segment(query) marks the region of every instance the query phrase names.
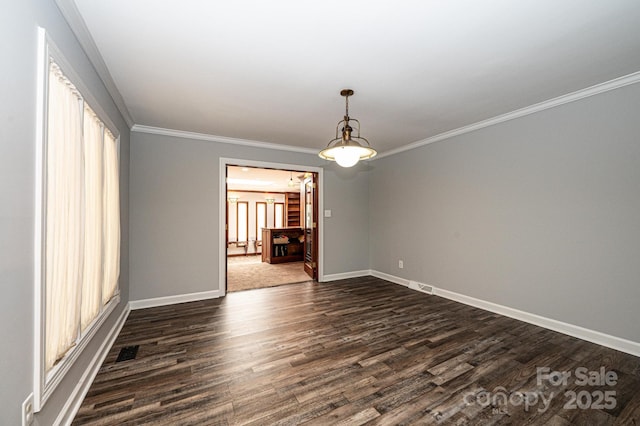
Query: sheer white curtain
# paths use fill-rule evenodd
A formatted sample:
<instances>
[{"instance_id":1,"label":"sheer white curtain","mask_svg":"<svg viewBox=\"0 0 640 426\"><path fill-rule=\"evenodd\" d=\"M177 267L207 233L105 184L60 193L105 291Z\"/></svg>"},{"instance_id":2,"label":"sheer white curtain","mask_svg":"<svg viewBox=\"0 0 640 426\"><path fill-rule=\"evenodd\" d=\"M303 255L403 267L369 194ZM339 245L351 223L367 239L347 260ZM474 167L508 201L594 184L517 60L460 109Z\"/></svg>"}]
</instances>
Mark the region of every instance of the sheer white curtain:
<instances>
[{"instance_id":1,"label":"sheer white curtain","mask_svg":"<svg viewBox=\"0 0 640 426\"><path fill-rule=\"evenodd\" d=\"M48 124L46 184L45 283L46 300L45 305L45 326L46 332L45 368L47 372L55 363L74 343L78 334L81 291L80 284L82 275L83 255L83 202L82 117L83 113L81 98L75 88L62 74L59 68L52 62L49 73Z\"/></svg>"},{"instance_id":2,"label":"sheer white curtain","mask_svg":"<svg viewBox=\"0 0 640 426\"><path fill-rule=\"evenodd\" d=\"M120 269L120 217L119 194L119 180L117 146L116 141L110 131L106 130L104 134L104 168L105 172L104 187L104 195L105 215L103 223L105 240L104 243L104 274L102 294L102 301L104 305L113 297L118 287L117 285Z\"/></svg>"},{"instance_id":3,"label":"sheer white curtain","mask_svg":"<svg viewBox=\"0 0 640 426\"><path fill-rule=\"evenodd\" d=\"M45 198L45 258L44 262L45 322L45 372L49 371L76 343L85 329L97 318L118 290L120 250L119 183L117 141L92 109L84 103L81 95L56 64L51 62L49 71Z\"/></svg>"},{"instance_id":4,"label":"sheer white curtain","mask_svg":"<svg viewBox=\"0 0 640 426\"><path fill-rule=\"evenodd\" d=\"M84 246L84 262L82 286L81 325L83 331L99 314L102 300L101 296L103 277L103 212L104 208L103 197L103 125L89 106L85 104L84 111L84 132L83 136L84 160L85 221Z\"/></svg>"}]
</instances>

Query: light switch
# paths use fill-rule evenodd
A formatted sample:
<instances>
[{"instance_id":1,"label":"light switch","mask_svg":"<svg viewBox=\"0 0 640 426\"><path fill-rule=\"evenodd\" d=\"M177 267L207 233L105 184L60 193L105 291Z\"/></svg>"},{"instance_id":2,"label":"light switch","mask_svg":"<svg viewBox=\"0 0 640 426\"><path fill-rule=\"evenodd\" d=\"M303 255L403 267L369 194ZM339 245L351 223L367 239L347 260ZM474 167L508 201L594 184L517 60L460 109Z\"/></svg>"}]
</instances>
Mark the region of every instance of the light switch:
<instances>
[{"instance_id":1,"label":"light switch","mask_svg":"<svg viewBox=\"0 0 640 426\"><path fill-rule=\"evenodd\" d=\"M328 218L332 216L332 211L330 210L324 210L324 217Z\"/></svg>"}]
</instances>

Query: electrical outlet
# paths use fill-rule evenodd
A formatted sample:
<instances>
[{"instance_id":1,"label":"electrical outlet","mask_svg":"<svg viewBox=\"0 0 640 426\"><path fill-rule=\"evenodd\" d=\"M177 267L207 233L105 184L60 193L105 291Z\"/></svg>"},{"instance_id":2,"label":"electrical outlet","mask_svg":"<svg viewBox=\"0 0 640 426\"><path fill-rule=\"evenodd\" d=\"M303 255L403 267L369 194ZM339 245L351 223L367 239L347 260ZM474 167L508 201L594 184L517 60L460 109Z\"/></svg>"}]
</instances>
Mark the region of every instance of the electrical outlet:
<instances>
[{"instance_id":1,"label":"electrical outlet","mask_svg":"<svg viewBox=\"0 0 640 426\"><path fill-rule=\"evenodd\" d=\"M403 269L403 260L399 260L398 263L398 267L401 269Z\"/></svg>"},{"instance_id":2,"label":"electrical outlet","mask_svg":"<svg viewBox=\"0 0 640 426\"><path fill-rule=\"evenodd\" d=\"M33 424L34 418L34 408L33 393L31 393L22 404L22 426L29 426Z\"/></svg>"}]
</instances>

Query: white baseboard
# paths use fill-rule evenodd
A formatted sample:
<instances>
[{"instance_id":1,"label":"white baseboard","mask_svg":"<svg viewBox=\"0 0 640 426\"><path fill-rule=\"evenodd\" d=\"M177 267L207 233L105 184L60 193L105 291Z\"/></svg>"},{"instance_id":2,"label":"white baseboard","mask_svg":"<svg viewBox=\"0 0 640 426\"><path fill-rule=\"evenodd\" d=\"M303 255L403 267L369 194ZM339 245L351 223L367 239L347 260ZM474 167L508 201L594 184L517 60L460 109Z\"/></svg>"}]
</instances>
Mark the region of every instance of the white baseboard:
<instances>
[{"instance_id":1,"label":"white baseboard","mask_svg":"<svg viewBox=\"0 0 640 426\"><path fill-rule=\"evenodd\" d=\"M322 278L322 282L327 282L345 279L372 275L370 270L362 270L360 271L355 271L325 275Z\"/></svg>"},{"instance_id":2,"label":"white baseboard","mask_svg":"<svg viewBox=\"0 0 640 426\"><path fill-rule=\"evenodd\" d=\"M146 308L170 305L174 304L190 302L222 297L225 293L221 290L214 290L209 291L185 294L138 300L130 301L129 305L132 310L142 309Z\"/></svg>"},{"instance_id":3,"label":"white baseboard","mask_svg":"<svg viewBox=\"0 0 640 426\"><path fill-rule=\"evenodd\" d=\"M108 353L121 330L131 310L202 300L220 297L225 293L219 290L133 301L129 302L116 321L72 392L55 420L54 425L70 425ZM496 313L545 328L640 357L640 343L621 338L541 316L439 288L433 287L434 295ZM363 270L344 273L326 275L322 278L324 282L370 275L390 282L409 287L412 281L374 270Z\"/></svg>"},{"instance_id":4,"label":"white baseboard","mask_svg":"<svg viewBox=\"0 0 640 426\"><path fill-rule=\"evenodd\" d=\"M67 426L71 424L85 397L98 372L123 326L130 312L130 308L128 304L120 315L97 351L77 384L69 396L62 409L55 420L54 425L63 425Z\"/></svg>"},{"instance_id":5,"label":"white baseboard","mask_svg":"<svg viewBox=\"0 0 640 426\"><path fill-rule=\"evenodd\" d=\"M640 356L640 343L632 341L575 325L548 318L502 305L468 296L439 288L433 287L433 295L439 296L471 306L499 314L535 325L607 347L627 353L636 356ZM372 270L370 275L398 284L408 287L409 280Z\"/></svg>"},{"instance_id":6,"label":"white baseboard","mask_svg":"<svg viewBox=\"0 0 640 426\"><path fill-rule=\"evenodd\" d=\"M405 279L388 274L374 270L371 270L371 275L378 278L407 287L409 287L410 283L410 280Z\"/></svg>"}]
</instances>

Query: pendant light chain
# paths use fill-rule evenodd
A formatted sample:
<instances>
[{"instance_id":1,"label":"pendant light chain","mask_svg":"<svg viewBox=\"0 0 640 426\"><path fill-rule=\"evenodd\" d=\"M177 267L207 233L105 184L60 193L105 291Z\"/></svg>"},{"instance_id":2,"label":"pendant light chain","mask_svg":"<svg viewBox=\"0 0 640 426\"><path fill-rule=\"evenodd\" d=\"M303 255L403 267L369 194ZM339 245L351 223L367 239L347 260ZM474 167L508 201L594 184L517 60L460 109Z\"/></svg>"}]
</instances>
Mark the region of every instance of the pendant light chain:
<instances>
[{"instance_id":1,"label":"pendant light chain","mask_svg":"<svg viewBox=\"0 0 640 426\"><path fill-rule=\"evenodd\" d=\"M349 115L349 100L348 102L349 95L346 95L345 99L346 105L346 117L348 121Z\"/></svg>"}]
</instances>

